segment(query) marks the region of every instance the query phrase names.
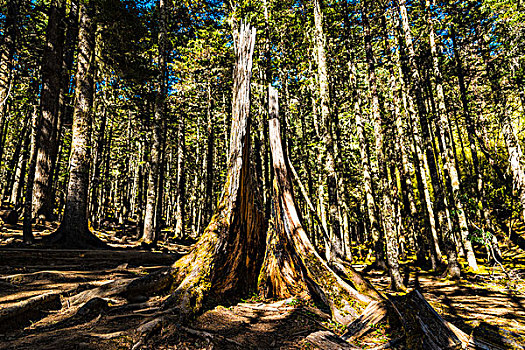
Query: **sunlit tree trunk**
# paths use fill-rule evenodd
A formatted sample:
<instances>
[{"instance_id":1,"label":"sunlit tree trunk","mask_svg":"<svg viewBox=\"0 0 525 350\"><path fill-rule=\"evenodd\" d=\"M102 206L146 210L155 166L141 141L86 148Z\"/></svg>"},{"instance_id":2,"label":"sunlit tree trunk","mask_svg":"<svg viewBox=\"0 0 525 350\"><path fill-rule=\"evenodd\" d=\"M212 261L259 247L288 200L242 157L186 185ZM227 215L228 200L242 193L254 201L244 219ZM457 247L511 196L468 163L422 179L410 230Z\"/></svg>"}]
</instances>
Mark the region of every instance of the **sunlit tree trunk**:
<instances>
[{"instance_id":1,"label":"sunlit tree trunk","mask_svg":"<svg viewBox=\"0 0 525 350\"><path fill-rule=\"evenodd\" d=\"M405 290L399 270L399 253L396 232L397 211L394 204L395 176L390 170L390 163L393 161L388 157L387 146L384 142L389 142L387 132L388 121L386 119L383 108L381 106L377 85L375 69L375 62L371 40L371 30L369 20L370 2L366 1L364 6L362 15L364 30L364 41L367 65L368 67L368 83L370 91L371 101L371 112L374 122L375 148L379 172L379 180L378 193L382 203L380 207L382 226L384 230L386 249L386 258L388 270L391 278L391 286L393 290Z\"/></svg>"},{"instance_id":2,"label":"sunlit tree trunk","mask_svg":"<svg viewBox=\"0 0 525 350\"><path fill-rule=\"evenodd\" d=\"M335 148L333 136L333 122L330 110L330 99L328 71L325 49L326 45L326 41L323 28L323 18L321 6L321 0L314 0L315 45L317 62L320 101L321 121L321 135L324 145L323 153L320 157L324 167L324 173L326 177L326 186L328 197L328 231L330 235L331 242L328 242L327 255L328 261L333 258L342 256L339 242L340 238L339 197L337 187L337 176L335 166Z\"/></svg>"},{"instance_id":3,"label":"sunlit tree trunk","mask_svg":"<svg viewBox=\"0 0 525 350\"><path fill-rule=\"evenodd\" d=\"M461 238L466 250L468 264L473 270L477 270L477 264L471 244L468 238L469 233L466 215L460 197L460 183L453 152L452 145L452 136L450 133L450 125L447 111L445 103L445 98L443 88L441 71L439 65L434 28L433 19L430 13L430 7L434 5L432 1L426 0L427 12L427 16L429 27L429 37L432 60L433 75L436 92L437 102L437 111L441 142L443 146L442 158L445 172L445 176L451 184L454 200L455 207L460 229ZM457 253L453 237L453 233L449 230L445 230L443 236L448 263L447 270L447 274L453 278L460 278L460 267L457 261ZM442 229L446 228L446 224Z\"/></svg>"},{"instance_id":4,"label":"sunlit tree trunk","mask_svg":"<svg viewBox=\"0 0 525 350\"><path fill-rule=\"evenodd\" d=\"M162 129L165 110L167 62L167 37L167 25L166 20L167 12L165 0L160 0L158 5L160 14L159 23L160 30L158 36L158 68L159 70L157 78L153 125L152 128L152 142L150 168L148 179L147 196L144 223L144 227L142 241L147 245L154 244L156 229L155 225L158 220L156 220L158 190L160 175L160 164L162 149Z\"/></svg>"}]
</instances>

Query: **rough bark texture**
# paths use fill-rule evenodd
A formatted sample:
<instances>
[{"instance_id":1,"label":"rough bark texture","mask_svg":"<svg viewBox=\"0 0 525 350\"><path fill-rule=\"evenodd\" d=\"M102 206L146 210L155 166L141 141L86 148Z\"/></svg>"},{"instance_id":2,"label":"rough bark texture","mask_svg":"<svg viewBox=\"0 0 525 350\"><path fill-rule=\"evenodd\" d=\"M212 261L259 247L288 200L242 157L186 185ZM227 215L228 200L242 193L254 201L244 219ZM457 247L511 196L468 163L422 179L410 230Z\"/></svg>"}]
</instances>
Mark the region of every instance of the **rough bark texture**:
<instances>
[{"instance_id":1,"label":"rough bark texture","mask_svg":"<svg viewBox=\"0 0 525 350\"><path fill-rule=\"evenodd\" d=\"M59 98L62 85L62 60L63 56L65 7L62 0L50 2L48 25L46 35L46 44L43 55L42 64L41 118L40 126L37 159L35 173L34 193L33 212L34 216L41 216L46 219L51 219L53 215L54 194L52 192L52 175L53 164L58 148L56 144L58 140Z\"/></svg>"},{"instance_id":2,"label":"rough bark texture","mask_svg":"<svg viewBox=\"0 0 525 350\"><path fill-rule=\"evenodd\" d=\"M98 247L106 245L89 230L87 212L90 157L90 137L92 118L93 96L93 78L94 64L93 60L94 46L94 34L91 9L89 1L79 1L79 51L77 61L77 76L75 94L75 105L70 162L70 172L64 216L60 226L47 240L51 244L70 247L83 247L87 246Z\"/></svg>"},{"instance_id":3,"label":"rough bark texture","mask_svg":"<svg viewBox=\"0 0 525 350\"><path fill-rule=\"evenodd\" d=\"M228 164L228 174L220 202L209 224L191 252L177 262L173 267L174 282L172 286L172 294L167 304L179 307L182 315L190 315L201 310L203 306L220 302L231 302L255 289L264 249L264 235L266 224L263 212L257 205L256 187L249 161L250 147L249 127L250 89L252 62L256 31L248 24L241 24L239 30L234 33L236 56L237 61L234 73L233 111Z\"/></svg>"}]
</instances>

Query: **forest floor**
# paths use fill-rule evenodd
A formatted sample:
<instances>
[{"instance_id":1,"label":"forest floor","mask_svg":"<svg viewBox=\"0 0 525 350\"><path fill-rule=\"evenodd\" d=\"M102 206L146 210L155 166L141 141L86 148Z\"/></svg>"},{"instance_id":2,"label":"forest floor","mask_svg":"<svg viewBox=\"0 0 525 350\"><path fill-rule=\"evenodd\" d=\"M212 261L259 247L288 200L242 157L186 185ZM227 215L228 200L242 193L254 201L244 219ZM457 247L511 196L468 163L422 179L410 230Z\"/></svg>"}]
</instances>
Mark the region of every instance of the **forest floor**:
<instances>
[{"instance_id":1,"label":"forest floor","mask_svg":"<svg viewBox=\"0 0 525 350\"><path fill-rule=\"evenodd\" d=\"M109 298L109 303L92 312L73 306L70 301L80 292L119 280L132 279L160 269L171 264L189 249L188 245L176 244L163 245L155 252L140 250L138 243L119 238L112 231L102 235L117 249L101 251L61 250L25 248L21 242L21 226L4 226L0 236L0 349L129 349L138 343L140 326L157 316L166 294L153 296L149 299L128 301L117 296ZM385 324L378 324L372 331L353 342L353 346L340 341L344 329L331 322L325 313L298 299L262 302L255 297L230 306L219 306L182 325L175 319L167 319L155 335L142 341L146 348L157 349L356 349L402 349L403 345L395 344L401 335L391 332ZM444 280L435 273L418 268L409 260L401 263L406 285L411 289L417 288L442 317L468 333L484 332L496 327L523 342L525 329L525 252L513 247L504 251L506 275L499 266L493 267L480 260L482 274L468 274L460 281ZM367 276L377 288L389 294L388 276L378 271L370 271ZM36 226L36 238L53 231L52 226ZM367 265L355 263L356 268L363 269ZM16 316L8 311L18 309Z\"/></svg>"}]
</instances>

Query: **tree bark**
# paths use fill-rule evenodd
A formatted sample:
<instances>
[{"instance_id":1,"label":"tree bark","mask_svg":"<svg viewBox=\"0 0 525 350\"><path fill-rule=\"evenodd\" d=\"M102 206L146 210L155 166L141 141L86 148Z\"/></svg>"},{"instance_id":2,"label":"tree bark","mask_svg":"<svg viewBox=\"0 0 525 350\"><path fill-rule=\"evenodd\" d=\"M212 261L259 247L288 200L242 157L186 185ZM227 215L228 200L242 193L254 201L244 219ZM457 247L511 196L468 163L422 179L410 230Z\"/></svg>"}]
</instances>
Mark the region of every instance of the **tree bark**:
<instances>
[{"instance_id":1,"label":"tree bark","mask_svg":"<svg viewBox=\"0 0 525 350\"><path fill-rule=\"evenodd\" d=\"M317 58L320 100L321 120L321 134L324 145L324 148L320 159L324 164L324 171L326 178L326 186L328 197L328 220L329 224L328 229L331 240L328 244L327 255L328 260L342 257L340 245L340 217L338 212L339 208L339 197L337 189L337 176L335 166L336 155L333 134L333 125L332 116L330 110L330 102L329 81L325 50L326 45L326 41L323 28L323 19L321 7L321 0L314 0L314 12L315 34Z\"/></svg>"},{"instance_id":2,"label":"tree bark","mask_svg":"<svg viewBox=\"0 0 525 350\"><path fill-rule=\"evenodd\" d=\"M42 62L42 88L40 104L41 108L41 117L36 168L35 173L33 208L33 215L48 220L53 219L54 193L52 193L53 163L56 159L58 147L58 124L60 103L59 99L62 86L62 62L63 58L65 7L63 0L50 2L46 41Z\"/></svg>"},{"instance_id":3,"label":"tree bark","mask_svg":"<svg viewBox=\"0 0 525 350\"><path fill-rule=\"evenodd\" d=\"M33 214L32 210L33 196L33 187L35 175L35 171L37 156L38 142L40 126L40 117L38 111L38 106L35 105L32 116L31 129L31 143L26 183L26 191L24 201L23 237L24 244L34 244L34 237L32 231L32 224Z\"/></svg>"},{"instance_id":4,"label":"tree bark","mask_svg":"<svg viewBox=\"0 0 525 350\"><path fill-rule=\"evenodd\" d=\"M158 4L160 15L159 21L160 29L158 36L158 62L159 72L157 82L154 112L153 130L153 143L151 149L151 154L150 171L148 177L148 181L146 207L144 221L144 228L142 240L146 245L152 245L156 239L156 224L159 220L156 220L157 206L156 200L158 196L158 190L160 175L160 164L162 149L162 128L165 111L167 60L167 37L167 25L166 20L167 12L165 0L159 0Z\"/></svg>"},{"instance_id":5,"label":"tree bark","mask_svg":"<svg viewBox=\"0 0 525 350\"><path fill-rule=\"evenodd\" d=\"M63 220L57 230L45 240L50 244L72 248L95 247L106 247L105 243L95 236L91 231L88 224L88 199L90 156L90 143L93 101L94 49L93 11L91 1L85 0L79 2L79 37L78 41L79 49L77 61L77 74L75 94L75 104L70 161L70 175L67 192L67 196Z\"/></svg>"},{"instance_id":6,"label":"tree bark","mask_svg":"<svg viewBox=\"0 0 525 350\"><path fill-rule=\"evenodd\" d=\"M264 297L285 298L296 295L306 298L313 296L320 298L331 310L334 320L343 324L349 324L357 318L366 305L374 299L380 299L379 294L372 289L367 291L369 296L357 290L369 287L363 279L354 271L350 271L348 276L355 285L355 289L340 278L317 253L315 249L310 242L301 223L301 216L296 207L292 184L289 169L284 153L281 139L279 122L278 118L273 118L269 122L270 142L274 172L273 216L268 233L265 259L259 278L259 289ZM271 117L277 117L277 92L270 93Z\"/></svg>"},{"instance_id":7,"label":"tree bark","mask_svg":"<svg viewBox=\"0 0 525 350\"><path fill-rule=\"evenodd\" d=\"M363 7L363 11L362 15L364 30L364 42L366 58L368 69L368 82L370 90L371 100L371 112L374 122L375 148L379 172L380 172L379 180L378 193L382 201L381 210L381 218L384 231L386 247L386 258L388 269L391 279L391 288L396 291L401 290L406 290L399 271L399 253L396 235L396 223L397 221L393 195L394 191L396 191L393 173L389 172L390 164L393 161L388 157L387 146L384 141L388 138L387 129L388 122L384 114L384 111L380 103L375 70L375 61L372 48L371 39L371 32L369 20L369 10L370 2L366 1Z\"/></svg>"}]
</instances>

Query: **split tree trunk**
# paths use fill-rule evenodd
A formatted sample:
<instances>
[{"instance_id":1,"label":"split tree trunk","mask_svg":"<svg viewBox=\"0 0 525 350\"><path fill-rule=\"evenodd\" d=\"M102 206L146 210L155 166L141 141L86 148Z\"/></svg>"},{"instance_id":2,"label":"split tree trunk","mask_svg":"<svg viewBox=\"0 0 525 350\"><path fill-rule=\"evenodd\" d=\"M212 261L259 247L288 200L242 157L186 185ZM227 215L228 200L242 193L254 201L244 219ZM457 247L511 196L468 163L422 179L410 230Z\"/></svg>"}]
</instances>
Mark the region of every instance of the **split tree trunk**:
<instances>
[{"instance_id":1,"label":"split tree trunk","mask_svg":"<svg viewBox=\"0 0 525 350\"><path fill-rule=\"evenodd\" d=\"M228 163L228 173L221 200L209 224L191 252L174 264L173 269L174 282L172 294L167 304L179 306L182 315L192 315L207 305L223 302L228 303L255 289L264 250L264 236L266 225L263 211L259 208L256 193L256 181L253 176L249 161L250 149L250 120L249 116L250 104L250 86L256 30L248 24L241 24L239 30L234 33L234 38L236 53L236 65L234 73L234 83L232 113L232 122Z\"/></svg>"},{"instance_id":2,"label":"split tree trunk","mask_svg":"<svg viewBox=\"0 0 525 350\"><path fill-rule=\"evenodd\" d=\"M338 276L318 254L308 238L306 233L301 223L301 217L296 208L290 172L284 153L280 133L280 127L278 117L277 92L270 87L270 115L274 118L269 121L270 144L272 154L274 174L273 215L268 232L265 258L259 279L259 290L264 297L285 298L296 295L308 298L314 295L330 307L334 320L343 324L349 324L357 318L368 303L375 299L381 299L378 293L363 280L358 278L358 274L353 271L348 271L347 275L355 285L355 289ZM368 296L357 290L368 290Z\"/></svg>"}]
</instances>

